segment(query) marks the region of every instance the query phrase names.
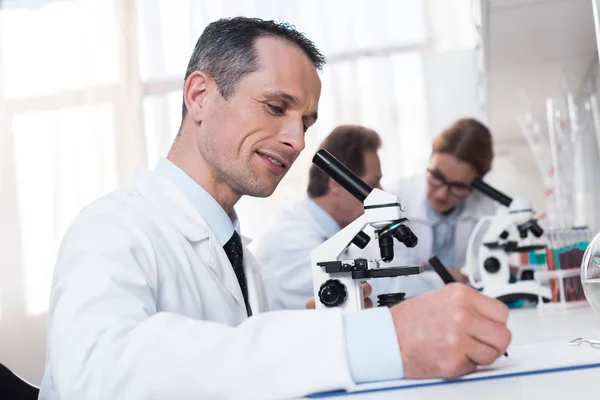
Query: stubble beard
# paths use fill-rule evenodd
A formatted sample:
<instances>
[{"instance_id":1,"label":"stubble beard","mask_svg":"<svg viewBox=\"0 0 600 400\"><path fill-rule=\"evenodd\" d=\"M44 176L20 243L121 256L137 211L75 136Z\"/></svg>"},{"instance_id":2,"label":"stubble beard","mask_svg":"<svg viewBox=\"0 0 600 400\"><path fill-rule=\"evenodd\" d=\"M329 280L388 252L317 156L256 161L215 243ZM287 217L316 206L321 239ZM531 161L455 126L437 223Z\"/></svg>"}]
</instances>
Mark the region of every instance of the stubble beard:
<instances>
[{"instance_id":1,"label":"stubble beard","mask_svg":"<svg viewBox=\"0 0 600 400\"><path fill-rule=\"evenodd\" d=\"M268 183L264 183L260 178L253 167L253 155L247 158L241 158L233 159L230 157L222 156L227 154L226 149L220 148L219 144L207 139L199 149L208 163L216 180L227 184L231 190L240 196L267 197L271 195L279 183L279 180L272 185Z\"/></svg>"}]
</instances>

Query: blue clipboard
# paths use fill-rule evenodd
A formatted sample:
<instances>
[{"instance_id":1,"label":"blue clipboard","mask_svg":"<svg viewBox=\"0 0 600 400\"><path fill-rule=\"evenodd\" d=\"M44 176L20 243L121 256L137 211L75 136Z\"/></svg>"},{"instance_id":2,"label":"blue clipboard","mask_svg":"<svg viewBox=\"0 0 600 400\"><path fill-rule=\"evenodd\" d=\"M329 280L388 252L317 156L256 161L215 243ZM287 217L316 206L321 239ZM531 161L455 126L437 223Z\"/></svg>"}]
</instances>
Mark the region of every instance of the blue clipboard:
<instances>
[{"instance_id":1,"label":"blue clipboard","mask_svg":"<svg viewBox=\"0 0 600 400\"><path fill-rule=\"evenodd\" d=\"M399 390L413 388L433 386L444 385L495 379L501 379L522 376L560 372L593 368L600 368L600 362L598 363L581 365L568 367L554 368L516 373L509 373L497 375L481 377L477 376L469 377L464 377L460 379L441 380L434 382L427 381L426 383L417 383L400 386L392 386L383 388L369 389L350 392L341 390L341 391L328 392L307 396L310 398L323 398L343 396L362 395L366 393L370 393L394 390Z\"/></svg>"}]
</instances>

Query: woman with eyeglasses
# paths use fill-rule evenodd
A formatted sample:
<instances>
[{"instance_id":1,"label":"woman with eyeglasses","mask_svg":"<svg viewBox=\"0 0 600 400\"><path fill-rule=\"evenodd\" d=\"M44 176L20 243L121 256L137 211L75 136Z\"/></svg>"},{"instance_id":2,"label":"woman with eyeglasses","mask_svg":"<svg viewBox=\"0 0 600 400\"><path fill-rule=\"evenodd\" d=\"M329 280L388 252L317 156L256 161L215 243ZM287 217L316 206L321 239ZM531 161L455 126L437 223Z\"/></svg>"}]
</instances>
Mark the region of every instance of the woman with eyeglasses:
<instances>
[{"instance_id":1,"label":"woman with eyeglasses","mask_svg":"<svg viewBox=\"0 0 600 400\"><path fill-rule=\"evenodd\" d=\"M407 248L396 242L394 265L426 265L428 259L435 254L447 267L457 281L466 281L459 271L465 262L468 240L476 224L483 216L495 213L497 205L494 201L477 192L472 192L470 184L475 177L484 177L491 168L493 157L492 137L487 127L473 119L460 119L434 138L431 155L425 173L403 179L384 189L397 195L405 209L410 226L418 238L418 245L414 248ZM418 276L395 279L401 287L393 290L407 292L407 297L442 286L442 280L431 270ZM381 292L375 286L374 291Z\"/></svg>"}]
</instances>

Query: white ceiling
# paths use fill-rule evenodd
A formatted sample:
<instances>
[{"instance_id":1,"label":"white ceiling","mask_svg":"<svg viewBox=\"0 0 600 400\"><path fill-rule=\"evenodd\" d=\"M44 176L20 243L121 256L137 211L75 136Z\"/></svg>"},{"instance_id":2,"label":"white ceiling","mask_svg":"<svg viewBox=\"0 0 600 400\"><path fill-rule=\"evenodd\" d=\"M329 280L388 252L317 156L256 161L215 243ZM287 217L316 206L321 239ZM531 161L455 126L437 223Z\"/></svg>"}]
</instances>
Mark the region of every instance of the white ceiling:
<instances>
[{"instance_id":1,"label":"white ceiling","mask_svg":"<svg viewBox=\"0 0 600 400\"><path fill-rule=\"evenodd\" d=\"M486 60L487 92L487 108L489 123L499 141L513 142L523 140L516 119L516 115L532 108L542 107L546 98L568 90L577 93L589 71L597 62L597 51L592 6L592 0L483 0L483 37Z\"/></svg>"}]
</instances>

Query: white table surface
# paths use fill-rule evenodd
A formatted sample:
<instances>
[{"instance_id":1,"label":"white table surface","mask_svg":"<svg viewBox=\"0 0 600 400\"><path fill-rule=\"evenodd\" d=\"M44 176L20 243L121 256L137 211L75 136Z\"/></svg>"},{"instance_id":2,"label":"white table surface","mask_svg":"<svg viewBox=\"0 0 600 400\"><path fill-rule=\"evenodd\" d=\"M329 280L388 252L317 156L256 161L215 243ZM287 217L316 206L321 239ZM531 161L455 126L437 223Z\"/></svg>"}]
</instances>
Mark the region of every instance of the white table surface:
<instances>
[{"instance_id":1,"label":"white table surface","mask_svg":"<svg viewBox=\"0 0 600 400\"><path fill-rule=\"evenodd\" d=\"M588 369L505 378L408 389L389 390L342 396L330 397L334 399L351 399L355 400L372 399L382 400L389 399L415 400L420 399L484 399L488 400L523 399L529 400L536 399L548 400L553 399L577 399L598 398L600 394L600 368ZM556 340L564 340L569 341L579 337L600 339L600 314L587 307L583 308L540 314L537 309L521 309L511 310L508 323L513 335L512 345L517 345Z\"/></svg>"}]
</instances>

